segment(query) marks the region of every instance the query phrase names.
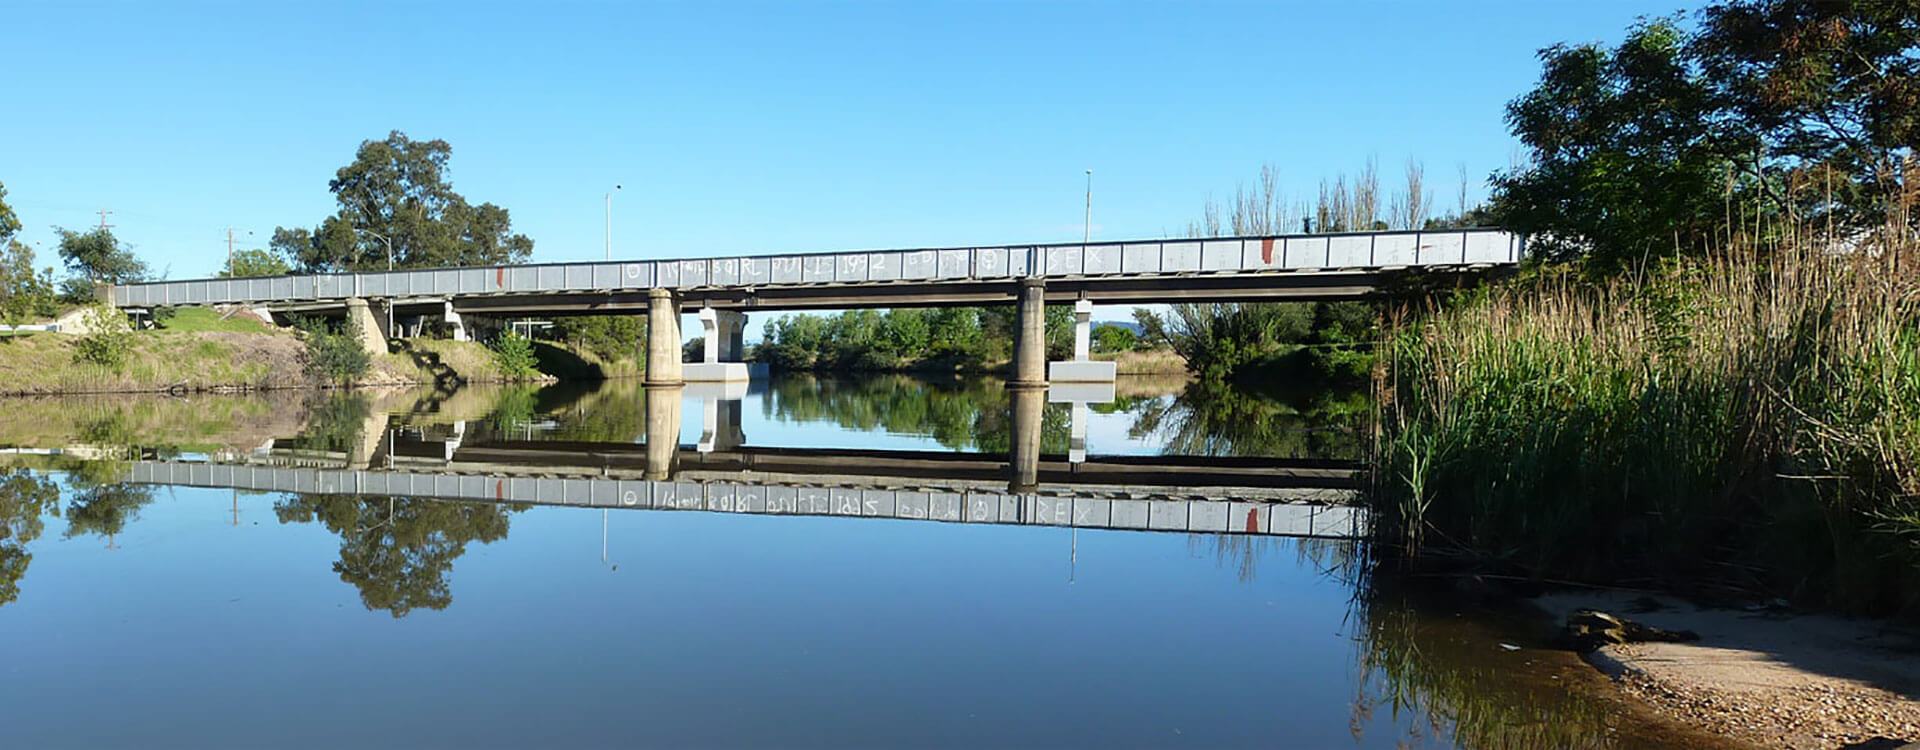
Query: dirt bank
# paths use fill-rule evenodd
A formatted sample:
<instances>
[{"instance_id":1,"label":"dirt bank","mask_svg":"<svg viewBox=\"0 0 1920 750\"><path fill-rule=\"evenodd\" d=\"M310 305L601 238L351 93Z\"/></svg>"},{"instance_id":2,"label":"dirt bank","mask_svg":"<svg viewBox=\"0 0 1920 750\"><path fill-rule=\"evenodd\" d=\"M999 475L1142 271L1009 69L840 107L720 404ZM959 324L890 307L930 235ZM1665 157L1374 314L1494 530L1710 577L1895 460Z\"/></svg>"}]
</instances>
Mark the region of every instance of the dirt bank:
<instances>
[{"instance_id":1,"label":"dirt bank","mask_svg":"<svg viewBox=\"0 0 1920 750\"><path fill-rule=\"evenodd\" d=\"M293 332L280 329L256 331L142 331L132 334L126 364L114 369L81 361L75 356L78 337L64 334L40 334L18 337L0 337L0 396L181 392L259 391L313 387L305 371L305 345ZM469 382L498 382L504 380L484 345L472 342L418 340L410 342L401 351L374 358L370 373L357 384L364 386L399 386L442 382L453 379Z\"/></svg>"},{"instance_id":2,"label":"dirt bank","mask_svg":"<svg viewBox=\"0 0 1920 750\"><path fill-rule=\"evenodd\" d=\"M1889 748L1920 739L1920 636L1884 622L1795 613L1770 607L1736 609L1700 607L1674 599L1621 593L1582 593L1549 595L1536 601L1558 621L1578 608L1600 609L1660 628L1694 631L1701 639L1682 643L1639 643L1601 648L1587 660L1616 678L1617 683L1661 713L1720 734L1769 748L1842 748L1879 739Z\"/></svg>"}]
</instances>

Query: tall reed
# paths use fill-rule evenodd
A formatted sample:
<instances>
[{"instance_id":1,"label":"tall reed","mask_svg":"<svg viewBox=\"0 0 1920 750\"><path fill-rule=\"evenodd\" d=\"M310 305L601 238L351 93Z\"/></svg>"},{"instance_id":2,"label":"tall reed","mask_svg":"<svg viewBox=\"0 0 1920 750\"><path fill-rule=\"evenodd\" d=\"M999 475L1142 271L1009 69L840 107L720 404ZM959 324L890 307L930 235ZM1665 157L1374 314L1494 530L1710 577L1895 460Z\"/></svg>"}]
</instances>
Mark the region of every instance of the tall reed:
<instances>
[{"instance_id":1,"label":"tall reed","mask_svg":"<svg viewBox=\"0 0 1920 750\"><path fill-rule=\"evenodd\" d=\"M1912 612L1920 590L1920 289L1913 242L1835 253L1805 242L1763 252L1746 249L1657 266L1635 276L1595 282L1567 270L1546 270L1412 315L1403 310L1386 341L1372 499L1381 548L1426 561L1453 555L1543 578L1779 595L1852 610Z\"/></svg>"}]
</instances>

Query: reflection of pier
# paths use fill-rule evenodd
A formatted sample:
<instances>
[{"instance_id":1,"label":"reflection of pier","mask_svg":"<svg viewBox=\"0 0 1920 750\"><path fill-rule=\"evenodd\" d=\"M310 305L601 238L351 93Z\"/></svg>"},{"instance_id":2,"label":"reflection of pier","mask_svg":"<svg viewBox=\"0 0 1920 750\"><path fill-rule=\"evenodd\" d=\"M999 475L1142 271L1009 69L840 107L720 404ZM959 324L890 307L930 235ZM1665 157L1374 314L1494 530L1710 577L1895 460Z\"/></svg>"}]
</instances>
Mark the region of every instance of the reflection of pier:
<instances>
[{"instance_id":1,"label":"reflection of pier","mask_svg":"<svg viewBox=\"0 0 1920 750\"><path fill-rule=\"evenodd\" d=\"M382 495L469 501L508 502L563 506L905 519L949 522L1268 535L1352 539L1365 530L1364 511L1352 506L1227 500L1158 499L1082 494L1066 488L1043 494L1020 494L980 489L947 491L759 483L748 481L659 481L640 479L468 475L418 471L294 468L197 462L141 461L130 463L130 482L313 494Z\"/></svg>"}]
</instances>

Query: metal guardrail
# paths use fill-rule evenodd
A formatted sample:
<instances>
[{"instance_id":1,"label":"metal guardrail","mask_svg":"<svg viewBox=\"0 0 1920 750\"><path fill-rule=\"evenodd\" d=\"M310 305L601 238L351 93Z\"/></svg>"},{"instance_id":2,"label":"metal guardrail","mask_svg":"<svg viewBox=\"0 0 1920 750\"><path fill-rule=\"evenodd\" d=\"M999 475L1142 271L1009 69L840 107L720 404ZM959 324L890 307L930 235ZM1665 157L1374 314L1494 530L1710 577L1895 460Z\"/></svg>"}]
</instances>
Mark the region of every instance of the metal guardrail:
<instances>
[{"instance_id":1,"label":"metal guardrail","mask_svg":"<svg viewBox=\"0 0 1920 750\"><path fill-rule=\"evenodd\" d=\"M195 462L137 461L129 466L129 482L317 494L382 495L569 506L787 515L823 515L955 522L1342 538L1355 538L1365 531L1366 510L1353 506L1174 499L1130 499L969 491L941 492L719 481L706 482L488 476L399 471L269 467Z\"/></svg>"},{"instance_id":2,"label":"metal guardrail","mask_svg":"<svg viewBox=\"0 0 1920 750\"><path fill-rule=\"evenodd\" d=\"M918 281L1000 280L1023 277L1061 278L1510 264L1524 257L1524 242L1518 235L1499 229L1287 235L1281 236L869 251L626 262L593 262L138 283L113 287L110 301L119 308L312 302L353 298L401 298L634 291L656 288L686 289Z\"/></svg>"}]
</instances>

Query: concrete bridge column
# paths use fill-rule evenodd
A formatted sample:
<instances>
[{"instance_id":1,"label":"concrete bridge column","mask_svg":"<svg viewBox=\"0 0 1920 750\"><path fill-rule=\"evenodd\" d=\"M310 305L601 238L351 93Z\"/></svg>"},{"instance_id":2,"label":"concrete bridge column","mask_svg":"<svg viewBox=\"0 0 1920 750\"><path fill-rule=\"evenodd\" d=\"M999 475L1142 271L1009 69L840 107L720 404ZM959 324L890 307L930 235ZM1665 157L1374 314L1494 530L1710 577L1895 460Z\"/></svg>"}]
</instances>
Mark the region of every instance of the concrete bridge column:
<instances>
[{"instance_id":1,"label":"concrete bridge column","mask_svg":"<svg viewBox=\"0 0 1920 750\"><path fill-rule=\"evenodd\" d=\"M1013 375L1008 385L1013 388L1043 388L1046 384L1045 291L1044 280L1039 278L1025 278L1020 281L1017 304Z\"/></svg>"},{"instance_id":2,"label":"concrete bridge column","mask_svg":"<svg viewBox=\"0 0 1920 750\"><path fill-rule=\"evenodd\" d=\"M351 328L355 329L356 338L363 350L371 356L385 355L389 349L384 323L379 316L374 315L367 300L360 298L349 298L346 303L346 316Z\"/></svg>"},{"instance_id":3,"label":"concrete bridge column","mask_svg":"<svg viewBox=\"0 0 1920 750\"><path fill-rule=\"evenodd\" d=\"M648 388L678 386L684 383L683 377L679 303L671 289L655 288L649 291L649 310L647 336L647 359L644 385Z\"/></svg>"},{"instance_id":4,"label":"concrete bridge column","mask_svg":"<svg viewBox=\"0 0 1920 750\"><path fill-rule=\"evenodd\" d=\"M742 360L744 352L743 338L748 316L738 312L717 310L704 306L697 315L703 329L704 342L703 361L685 367L685 379L689 381L712 382L746 381L749 377L746 365Z\"/></svg>"},{"instance_id":5,"label":"concrete bridge column","mask_svg":"<svg viewBox=\"0 0 1920 750\"><path fill-rule=\"evenodd\" d=\"M1013 494L1031 492L1037 487L1037 475L1041 450L1041 440L1045 405L1047 401L1046 391L1036 388L1019 388L1010 390L1012 419L1011 424L1012 431L1009 461L1011 473L1009 488Z\"/></svg>"},{"instance_id":6,"label":"concrete bridge column","mask_svg":"<svg viewBox=\"0 0 1920 750\"><path fill-rule=\"evenodd\" d=\"M443 317L446 324L454 341L468 341L472 339L462 316L455 309L450 299L444 303L444 310Z\"/></svg>"},{"instance_id":7,"label":"concrete bridge column","mask_svg":"<svg viewBox=\"0 0 1920 750\"><path fill-rule=\"evenodd\" d=\"M683 386L654 387L650 386L644 390L646 414L646 466L642 478L653 481L671 479L674 461L678 453L678 441L681 427Z\"/></svg>"},{"instance_id":8,"label":"concrete bridge column","mask_svg":"<svg viewBox=\"0 0 1920 750\"><path fill-rule=\"evenodd\" d=\"M1061 382L1111 382L1116 379L1117 365L1112 362L1092 361L1090 349L1090 339L1092 302L1083 299L1076 303L1074 309L1074 355L1071 361L1050 363L1049 368L1049 380Z\"/></svg>"}]
</instances>

